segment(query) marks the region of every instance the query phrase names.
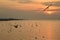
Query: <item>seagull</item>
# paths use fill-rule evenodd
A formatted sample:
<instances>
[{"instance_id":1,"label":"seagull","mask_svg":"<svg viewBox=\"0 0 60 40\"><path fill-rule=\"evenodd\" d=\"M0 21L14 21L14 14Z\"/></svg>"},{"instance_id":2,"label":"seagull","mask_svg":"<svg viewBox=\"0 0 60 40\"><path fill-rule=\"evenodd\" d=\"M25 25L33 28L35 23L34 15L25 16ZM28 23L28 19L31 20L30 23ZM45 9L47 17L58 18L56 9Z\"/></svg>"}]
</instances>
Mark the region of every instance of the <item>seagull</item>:
<instances>
[{"instance_id":1,"label":"seagull","mask_svg":"<svg viewBox=\"0 0 60 40\"><path fill-rule=\"evenodd\" d=\"M40 11L46 11L51 5L52 7L52 4L51 4L49 5L44 9ZM40 10L33 10L35 11L39 11Z\"/></svg>"},{"instance_id":2,"label":"seagull","mask_svg":"<svg viewBox=\"0 0 60 40\"><path fill-rule=\"evenodd\" d=\"M45 11L51 6L53 5L51 3L50 5L46 7L43 11Z\"/></svg>"}]
</instances>

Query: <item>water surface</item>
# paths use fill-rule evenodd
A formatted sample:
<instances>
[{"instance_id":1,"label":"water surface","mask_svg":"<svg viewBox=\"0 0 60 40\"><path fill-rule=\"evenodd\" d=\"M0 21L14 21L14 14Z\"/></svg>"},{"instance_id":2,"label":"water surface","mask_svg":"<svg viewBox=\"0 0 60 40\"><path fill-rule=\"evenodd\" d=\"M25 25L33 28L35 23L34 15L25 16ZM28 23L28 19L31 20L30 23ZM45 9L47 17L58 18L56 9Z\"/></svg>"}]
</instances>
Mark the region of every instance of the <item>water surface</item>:
<instances>
[{"instance_id":1,"label":"water surface","mask_svg":"<svg viewBox=\"0 0 60 40\"><path fill-rule=\"evenodd\" d=\"M60 20L21 20L19 21L0 21L0 40L60 40ZM18 27L16 28L13 26L18 25Z\"/></svg>"}]
</instances>

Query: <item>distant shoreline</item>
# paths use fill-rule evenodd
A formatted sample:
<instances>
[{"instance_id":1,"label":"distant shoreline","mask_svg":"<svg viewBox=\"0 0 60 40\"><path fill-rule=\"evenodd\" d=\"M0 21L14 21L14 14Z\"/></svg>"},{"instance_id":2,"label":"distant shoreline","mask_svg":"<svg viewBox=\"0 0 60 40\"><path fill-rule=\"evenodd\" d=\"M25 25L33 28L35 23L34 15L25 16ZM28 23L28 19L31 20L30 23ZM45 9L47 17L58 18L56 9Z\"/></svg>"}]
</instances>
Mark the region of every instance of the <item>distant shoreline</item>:
<instances>
[{"instance_id":1,"label":"distant shoreline","mask_svg":"<svg viewBox=\"0 0 60 40\"><path fill-rule=\"evenodd\" d=\"M60 20L60 19L0 19L0 21L8 21L19 20Z\"/></svg>"},{"instance_id":2,"label":"distant shoreline","mask_svg":"<svg viewBox=\"0 0 60 40\"><path fill-rule=\"evenodd\" d=\"M25 20L23 19L0 19L0 21L6 21L17 20Z\"/></svg>"}]
</instances>

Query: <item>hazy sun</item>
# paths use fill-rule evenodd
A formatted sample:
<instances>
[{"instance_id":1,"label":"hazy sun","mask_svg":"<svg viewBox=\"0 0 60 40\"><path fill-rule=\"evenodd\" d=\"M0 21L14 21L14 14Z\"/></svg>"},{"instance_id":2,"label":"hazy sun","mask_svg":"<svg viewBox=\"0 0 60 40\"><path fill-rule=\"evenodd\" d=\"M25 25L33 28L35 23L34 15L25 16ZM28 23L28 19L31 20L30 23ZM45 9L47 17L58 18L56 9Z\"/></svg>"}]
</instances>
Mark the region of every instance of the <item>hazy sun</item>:
<instances>
[{"instance_id":1,"label":"hazy sun","mask_svg":"<svg viewBox=\"0 0 60 40\"><path fill-rule=\"evenodd\" d=\"M47 11L47 14L52 14L52 12L51 11Z\"/></svg>"},{"instance_id":2,"label":"hazy sun","mask_svg":"<svg viewBox=\"0 0 60 40\"><path fill-rule=\"evenodd\" d=\"M54 13L51 11L45 11L45 14L49 14L50 15Z\"/></svg>"}]
</instances>

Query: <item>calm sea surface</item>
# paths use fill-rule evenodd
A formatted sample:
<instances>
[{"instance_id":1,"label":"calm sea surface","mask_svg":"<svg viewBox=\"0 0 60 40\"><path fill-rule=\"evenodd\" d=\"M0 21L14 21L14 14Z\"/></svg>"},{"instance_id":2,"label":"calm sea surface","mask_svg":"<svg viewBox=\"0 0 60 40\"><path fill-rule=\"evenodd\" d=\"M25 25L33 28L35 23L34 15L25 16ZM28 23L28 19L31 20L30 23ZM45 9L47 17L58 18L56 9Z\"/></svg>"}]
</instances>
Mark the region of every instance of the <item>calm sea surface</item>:
<instances>
[{"instance_id":1,"label":"calm sea surface","mask_svg":"<svg viewBox=\"0 0 60 40\"><path fill-rule=\"evenodd\" d=\"M60 20L21 20L19 21L0 21L0 40L60 40ZM16 27L17 25L17 29Z\"/></svg>"}]
</instances>

